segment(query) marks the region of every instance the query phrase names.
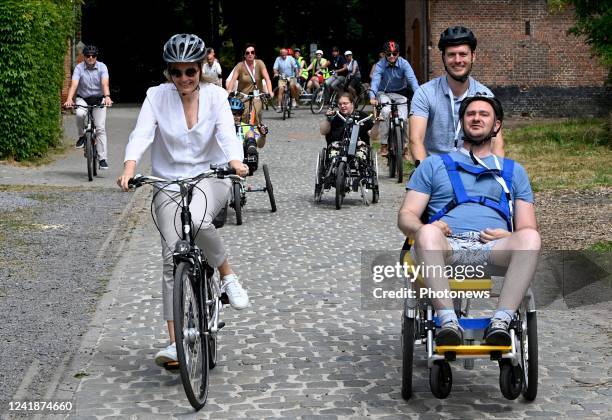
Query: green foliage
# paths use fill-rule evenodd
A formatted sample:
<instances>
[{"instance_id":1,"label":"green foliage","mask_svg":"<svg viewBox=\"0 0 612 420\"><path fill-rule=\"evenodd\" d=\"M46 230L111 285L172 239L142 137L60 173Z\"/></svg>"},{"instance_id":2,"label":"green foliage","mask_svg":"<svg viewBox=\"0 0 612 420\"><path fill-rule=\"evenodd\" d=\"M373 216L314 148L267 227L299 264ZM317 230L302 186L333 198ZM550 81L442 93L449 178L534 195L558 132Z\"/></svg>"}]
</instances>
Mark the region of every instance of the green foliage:
<instances>
[{"instance_id":1,"label":"green foliage","mask_svg":"<svg viewBox=\"0 0 612 420\"><path fill-rule=\"evenodd\" d=\"M563 3L573 5L575 10L576 24L571 28L569 32L575 35L584 35L588 44L592 47L596 55L600 57L603 64L608 68L612 68L612 1L608 0L554 0L554 3Z\"/></svg>"},{"instance_id":2,"label":"green foliage","mask_svg":"<svg viewBox=\"0 0 612 420\"><path fill-rule=\"evenodd\" d=\"M17 160L26 160L44 155L49 147L57 144L61 134L60 94L64 76L63 64L68 45L67 39L72 35L74 24L74 11L73 0L5 0L0 3L0 158L13 158Z\"/></svg>"}]
</instances>

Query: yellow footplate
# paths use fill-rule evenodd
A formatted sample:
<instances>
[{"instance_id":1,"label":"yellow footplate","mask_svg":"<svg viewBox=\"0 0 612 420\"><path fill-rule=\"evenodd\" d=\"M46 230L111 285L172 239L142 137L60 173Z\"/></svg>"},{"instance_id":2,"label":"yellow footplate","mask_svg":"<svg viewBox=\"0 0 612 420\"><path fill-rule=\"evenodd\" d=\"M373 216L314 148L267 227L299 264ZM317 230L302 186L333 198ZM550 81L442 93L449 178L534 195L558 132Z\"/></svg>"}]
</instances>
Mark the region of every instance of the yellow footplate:
<instances>
[{"instance_id":1,"label":"yellow footplate","mask_svg":"<svg viewBox=\"0 0 612 420\"><path fill-rule=\"evenodd\" d=\"M437 346L434 351L439 354L443 354L447 352L453 352L459 355L487 355L493 352L509 353L513 347L509 346L503 346L481 345L458 345L456 346Z\"/></svg>"}]
</instances>

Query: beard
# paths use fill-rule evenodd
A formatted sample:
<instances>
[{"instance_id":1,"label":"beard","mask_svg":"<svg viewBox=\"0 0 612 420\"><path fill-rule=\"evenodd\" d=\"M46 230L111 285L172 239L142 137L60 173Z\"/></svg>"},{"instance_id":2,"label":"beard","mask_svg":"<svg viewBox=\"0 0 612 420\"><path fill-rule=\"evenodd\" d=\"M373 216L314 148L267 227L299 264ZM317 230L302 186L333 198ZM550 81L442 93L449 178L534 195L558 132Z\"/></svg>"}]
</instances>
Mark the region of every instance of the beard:
<instances>
[{"instance_id":1,"label":"beard","mask_svg":"<svg viewBox=\"0 0 612 420\"><path fill-rule=\"evenodd\" d=\"M457 81L462 83L466 81L468 78L470 74L472 69L473 63L470 62L468 66L466 66L465 72L463 76L458 76L452 73L449 69L445 63L444 62L444 66L445 70L450 77Z\"/></svg>"}]
</instances>

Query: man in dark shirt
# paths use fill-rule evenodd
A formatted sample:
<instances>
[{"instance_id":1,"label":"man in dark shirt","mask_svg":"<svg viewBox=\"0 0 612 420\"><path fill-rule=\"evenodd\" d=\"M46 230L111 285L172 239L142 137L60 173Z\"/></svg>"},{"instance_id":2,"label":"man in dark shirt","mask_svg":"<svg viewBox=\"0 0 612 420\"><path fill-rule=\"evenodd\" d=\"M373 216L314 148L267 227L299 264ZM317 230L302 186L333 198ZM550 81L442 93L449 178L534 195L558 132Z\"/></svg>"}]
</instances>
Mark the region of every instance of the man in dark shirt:
<instances>
[{"instance_id":1,"label":"man in dark shirt","mask_svg":"<svg viewBox=\"0 0 612 420\"><path fill-rule=\"evenodd\" d=\"M332 47L332 56L328 68L332 75L325 82L325 101L327 104L333 91L338 91L342 85L343 86L348 72L346 59L341 55L340 55L338 47Z\"/></svg>"}]
</instances>

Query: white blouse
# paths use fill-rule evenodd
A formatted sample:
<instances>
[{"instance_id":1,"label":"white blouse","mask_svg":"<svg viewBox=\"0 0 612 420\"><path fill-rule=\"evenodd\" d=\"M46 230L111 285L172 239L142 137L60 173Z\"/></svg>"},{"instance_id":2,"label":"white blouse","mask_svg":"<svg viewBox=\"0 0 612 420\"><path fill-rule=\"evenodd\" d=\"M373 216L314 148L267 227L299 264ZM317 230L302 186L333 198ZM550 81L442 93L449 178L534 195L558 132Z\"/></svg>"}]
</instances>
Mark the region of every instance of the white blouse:
<instances>
[{"instance_id":1,"label":"white blouse","mask_svg":"<svg viewBox=\"0 0 612 420\"><path fill-rule=\"evenodd\" d=\"M232 160L243 161L243 149L235 134L234 122L227 98L227 92L215 84L200 83L198 121L192 128L188 129L180 96L175 86L171 83L166 83L149 88L135 127L130 136L126 149L124 161L133 160L138 163L147 149L151 146L152 175L168 179L175 179L195 176L209 169L211 164L224 164Z\"/></svg>"}]
</instances>

